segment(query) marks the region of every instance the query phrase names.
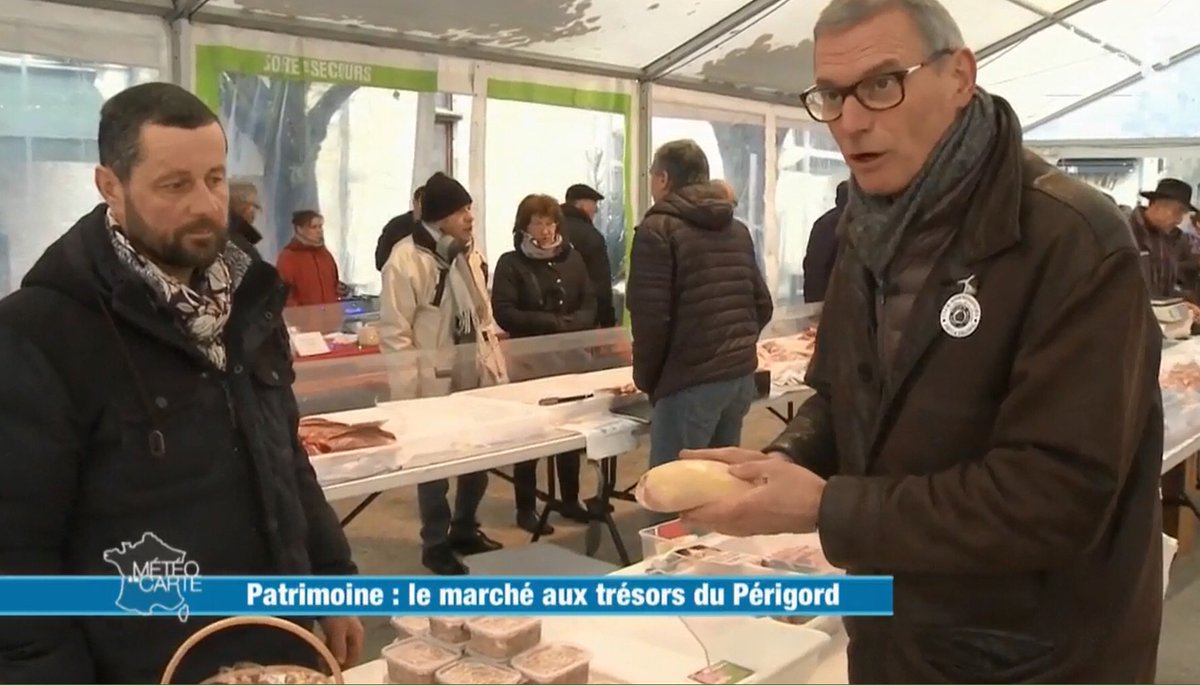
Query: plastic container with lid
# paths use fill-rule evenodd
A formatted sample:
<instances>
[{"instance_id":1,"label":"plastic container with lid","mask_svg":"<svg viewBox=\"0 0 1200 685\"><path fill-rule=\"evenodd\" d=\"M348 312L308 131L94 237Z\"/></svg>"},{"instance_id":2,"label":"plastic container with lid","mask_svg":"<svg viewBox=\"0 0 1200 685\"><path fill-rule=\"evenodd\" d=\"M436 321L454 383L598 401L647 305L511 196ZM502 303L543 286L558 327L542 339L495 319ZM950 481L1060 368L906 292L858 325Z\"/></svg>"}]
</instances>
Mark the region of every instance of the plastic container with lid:
<instances>
[{"instance_id":1,"label":"plastic container with lid","mask_svg":"<svg viewBox=\"0 0 1200 685\"><path fill-rule=\"evenodd\" d=\"M525 678L527 682L537 685L570 685L580 683L588 683L591 658L591 653L580 647L562 643L547 643L534 648L513 658L511 663Z\"/></svg>"},{"instance_id":2,"label":"plastic container with lid","mask_svg":"<svg viewBox=\"0 0 1200 685\"><path fill-rule=\"evenodd\" d=\"M399 640L403 640L411 638L424 636L428 634L430 626L429 619L425 617L403 616L399 616L390 618L390 623L395 630Z\"/></svg>"},{"instance_id":3,"label":"plastic container with lid","mask_svg":"<svg viewBox=\"0 0 1200 685\"><path fill-rule=\"evenodd\" d=\"M388 682L399 684L432 685L437 671L461 659L461 652L431 642L423 638L412 638L394 642L383 649L382 654L387 666Z\"/></svg>"},{"instance_id":4,"label":"plastic container with lid","mask_svg":"<svg viewBox=\"0 0 1200 685\"><path fill-rule=\"evenodd\" d=\"M469 640L470 635L466 627L467 619L463 617L432 617L428 619L430 634L433 638L448 644L463 644Z\"/></svg>"},{"instance_id":5,"label":"plastic container with lid","mask_svg":"<svg viewBox=\"0 0 1200 685\"><path fill-rule=\"evenodd\" d=\"M440 685L519 685L522 681L522 674L515 670L504 666L470 658L457 661L442 668L435 673L435 682Z\"/></svg>"},{"instance_id":6,"label":"plastic container with lid","mask_svg":"<svg viewBox=\"0 0 1200 685\"><path fill-rule=\"evenodd\" d=\"M506 660L536 646L541 641L541 619L518 617L487 617L474 619L467 622L466 627L471 636L466 649L473 655L496 660Z\"/></svg>"}]
</instances>

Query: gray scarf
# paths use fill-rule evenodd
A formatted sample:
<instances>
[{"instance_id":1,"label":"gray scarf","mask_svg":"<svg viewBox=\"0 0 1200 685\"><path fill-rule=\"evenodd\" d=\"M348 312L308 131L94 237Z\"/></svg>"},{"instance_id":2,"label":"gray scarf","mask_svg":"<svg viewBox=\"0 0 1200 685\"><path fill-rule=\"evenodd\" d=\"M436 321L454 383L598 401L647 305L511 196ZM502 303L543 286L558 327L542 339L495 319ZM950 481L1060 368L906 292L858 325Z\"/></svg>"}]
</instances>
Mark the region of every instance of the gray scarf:
<instances>
[{"instance_id":1,"label":"gray scarf","mask_svg":"<svg viewBox=\"0 0 1200 685\"><path fill-rule=\"evenodd\" d=\"M525 233L523 235L520 247L522 252L529 258L537 260L549 260L553 259L559 255L563 246L563 239L561 234L556 234L552 244L544 246L540 245L534 241L531 235Z\"/></svg>"},{"instance_id":2,"label":"gray scarf","mask_svg":"<svg viewBox=\"0 0 1200 685\"><path fill-rule=\"evenodd\" d=\"M844 231L850 247L878 280L882 281L906 231L919 224L969 175L978 171L997 132L996 107L992 97L979 88L975 97L944 136L912 183L898 198L868 195L851 179L847 210L848 218Z\"/></svg>"}]
</instances>

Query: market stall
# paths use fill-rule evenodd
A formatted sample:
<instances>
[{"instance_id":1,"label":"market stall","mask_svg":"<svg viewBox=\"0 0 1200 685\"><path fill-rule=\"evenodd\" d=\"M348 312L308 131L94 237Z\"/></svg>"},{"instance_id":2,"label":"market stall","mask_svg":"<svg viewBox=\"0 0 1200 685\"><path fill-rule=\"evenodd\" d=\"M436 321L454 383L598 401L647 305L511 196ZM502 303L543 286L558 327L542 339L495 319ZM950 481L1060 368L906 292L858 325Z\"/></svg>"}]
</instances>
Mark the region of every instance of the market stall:
<instances>
[{"instance_id":1,"label":"market stall","mask_svg":"<svg viewBox=\"0 0 1200 685\"><path fill-rule=\"evenodd\" d=\"M525 380L434 397L391 400L392 386L409 388L412 375L445 363L446 354L416 352L364 355L297 363L297 396L306 419L300 430L305 433L339 430L352 435L356 430L389 437L362 447L350 440L351 449L311 449L317 474L329 500L365 497L342 521L345 526L385 491L488 469L507 478L502 469L521 462L576 450L583 451L598 477L594 525L606 527L624 563L631 561L608 505L612 498L622 496L616 482L616 458L632 449L649 416L649 402L635 389L628 361L629 339L620 328L503 342L510 373ZM779 311L760 346L760 369L765 380L759 401L783 421L789 420L795 404L811 392L799 382L811 353L819 304ZM330 413L317 412L348 397L360 408ZM598 548L599 535L589 535L589 554Z\"/></svg>"},{"instance_id":2,"label":"market stall","mask_svg":"<svg viewBox=\"0 0 1200 685\"><path fill-rule=\"evenodd\" d=\"M360 379L356 392L362 409L319 416L339 423L379 423L396 437L393 444L341 453L315 455L314 463L328 499L368 498L345 518L348 524L380 492L477 471L503 469L519 462L576 450L583 450L601 478L597 497L603 502L616 495L615 459L635 446L635 436L649 411L624 411L625 407L646 400L632 389L632 377L626 359L629 342L623 328L504 342L506 359L528 380L430 398L390 401L389 377L424 363L416 354L369 354L297 365L297 393L306 414L330 400L330 394L304 392L319 378ZM1196 455L1200 448L1200 339L1167 343L1162 362L1165 420L1163 466L1165 530L1179 541L1181 554L1191 550L1198 511L1196 507ZM803 385L803 375L812 352L819 310L819 306L779 310L759 345L760 370L770 374L770 389L758 401L785 422L792 417L794 406L812 392ZM626 559L614 523L600 520L613 534Z\"/></svg>"}]
</instances>

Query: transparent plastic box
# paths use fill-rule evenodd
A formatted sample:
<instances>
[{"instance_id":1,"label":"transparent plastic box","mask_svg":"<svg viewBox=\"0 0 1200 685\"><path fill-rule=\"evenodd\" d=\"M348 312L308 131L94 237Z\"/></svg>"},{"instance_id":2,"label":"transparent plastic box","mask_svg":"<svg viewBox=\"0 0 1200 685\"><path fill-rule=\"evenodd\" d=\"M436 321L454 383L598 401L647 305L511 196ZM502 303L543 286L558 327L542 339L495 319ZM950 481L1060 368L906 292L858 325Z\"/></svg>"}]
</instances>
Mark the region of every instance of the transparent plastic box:
<instances>
[{"instance_id":1,"label":"transparent plastic box","mask_svg":"<svg viewBox=\"0 0 1200 685\"><path fill-rule=\"evenodd\" d=\"M509 659L536 646L540 642L542 625L541 619L520 617L486 617L469 620L466 625L470 638L467 646L468 652L475 656L501 661Z\"/></svg>"},{"instance_id":2,"label":"transparent plastic box","mask_svg":"<svg viewBox=\"0 0 1200 685\"><path fill-rule=\"evenodd\" d=\"M390 624L395 630L399 640L403 640L416 637L422 637L429 634L429 619L425 617L407 616L400 616L390 618Z\"/></svg>"},{"instance_id":3,"label":"transparent plastic box","mask_svg":"<svg viewBox=\"0 0 1200 685\"><path fill-rule=\"evenodd\" d=\"M639 535L641 539L643 559L647 559L667 553L676 548L692 544L699 540L699 536L692 534L680 520L676 519L654 526L640 530Z\"/></svg>"},{"instance_id":4,"label":"transparent plastic box","mask_svg":"<svg viewBox=\"0 0 1200 685\"><path fill-rule=\"evenodd\" d=\"M442 642L454 645L467 643L470 638L470 634L466 627L467 618L462 617L430 617L429 622L430 637Z\"/></svg>"},{"instance_id":5,"label":"transparent plastic box","mask_svg":"<svg viewBox=\"0 0 1200 685\"><path fill-rule=\"evenodd\" d=\"M394 642L383 649L382 655L386 663L389 682L397 684L432 685L435 681L435 674L441 669L453 663L461 658L461 652L445 646L435 644L423 638L412 638Z\"/></svg>"},{"instance_id":6,"label":"transparent plastic box","mask_svg":"<svg viewBox=\"0 0 1200 685\"><path fill-rule=\"evenodd\" d=\"M514 669L476 659L466 658L448 665L440 669L435 675L435 682L441 685L519 685L523 678L522 674Z\"/></svg>"},{"instance_id":7,"label":"transparent plastic box","mask_svg":"<svg viewBox=\"0 0 1200 685\"><path fill-rule=\"evenodd\" d=\"M529 683L536 685L569 685L589 682L591 655L589 651L577 646L563 643L545 643L512 658L512 667L519 671Z\"/></svg>"}]
</instances>

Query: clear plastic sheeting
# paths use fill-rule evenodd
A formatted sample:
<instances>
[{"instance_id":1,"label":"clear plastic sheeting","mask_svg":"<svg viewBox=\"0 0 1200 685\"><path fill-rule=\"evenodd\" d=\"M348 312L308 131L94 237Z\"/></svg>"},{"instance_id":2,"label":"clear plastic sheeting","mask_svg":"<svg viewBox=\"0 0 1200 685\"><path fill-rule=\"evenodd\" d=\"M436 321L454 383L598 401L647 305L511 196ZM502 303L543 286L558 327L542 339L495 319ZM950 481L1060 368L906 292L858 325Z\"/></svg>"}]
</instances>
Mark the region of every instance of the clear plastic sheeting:
<instances>
[{"instance_id":1,"label":"clear plastic sheeting","mask_svg":"<svg viewBox=\"0 0 1200 685\"><path fill-rule=\"evenodd\" d=\"M355 0L351 2L331 2L322 0L211 0L200 12L201 19L206 9L237 9L269 17L305 19L332 26L365 28L393 32L416 38L433 39L629 67L641 67L738 9L745 0L487 0L440 0L436 2L397 2L393 0Z\"/></svg>"},{"instance_id":2,"label":"clear plastic sheeting","mask_svg":"<svg viewBox=\"0 0 1200 685\"><path fill-rule=\"evenodd\" d=\"M654 117L652 123L652 145L656 148L668 142L681 139L692 139L701 147L708 159L711 177L724 179L731 184L737 193L735 216L747 225L753 238L760 267L763 263L765 222L766 130L761 118L727 117L717 114L694 118Z\"/></svg>"},{"instance_id":3,"label":"clear plastic sheeting","mask_svg":"<svg viewBox=\"0 0 1200 685\"><path fill-rule=\"evenodd\" d=\"M1200 24L1200 3L1195 0L1105 0L1069 18L1068 22L1073 26L1094 35L1124 51L1129 52L1148 65L1164 64L1173 56L1200 43L1197 28Z\"/></svg>"},{"instance_id":4,"label":"clear plastic sheeting","mask_svg":"<svg viewBox=\"0 0 1200 685\"><path fill-rule=\"evenodd\" d=\"M1127 59L1111 52L1101 45L1082 37L1061 26L1052 26L983 61L979 72L979 82L984 88L1009 100L1024 126L1030 126L1072 104L1139 72L1138 67Z\"/></svg>"},{"instance_id":5,"label":"clear plastic sheeting","mask_svg":"<svg viewBox=\"0 0 1200 685\"><path fill-rule=\"evenodd\" d=\"M459 394L444 397L422 398L380 404L373 408L324 415L319 418L344 424L376 424L395 438L394 442L380 446L311 456L311 460L321 485L330 485L365 478L406 468L414 468L467 458L488 452L518 446L551 434L555 430L537 414L518 404ZM451 431L447 430L450 419L455 419Z\"/></svg>"},{"instance_id":6,"label":"clear plastic sheeting","mask_svg":"<svg viewBox=\"0 0 1200 685\"><path fill-rule=\"evenodd\" d=\"M263 211L258 222L264 238L259 250L272 260L293 237L292 214L300 210L317 210L325 217L325 242L339 266L341 280L361 292L378 294L381 280L373 260L375 244L386 221L408 209L406 194L395 190L411 188L417 140L417 117L424 97L414 92L344 84L316 83L258 75L223 72L220 78L220 112L230 137L230 174L258 184ZM384 128L375 124L384 119L390 123ZM432 110L434 103L430 94L426 106Z\"/></svg>"},{"instance_id":7,"label":"clear plastic sheeting","mask_svg":"<svg viewBox=\"0 0 1200 685\"><path fill-rule=\"evenodd\" d=\"M153 69L0 52L0 187L4 188L4 201L0 203L0 297L17 288L23 276L53 241L102 201L94 186L94 169L98 160L97 133L101 103L131 85L156 79L159 73Z\"/></svg>"},{"instance_id":8,"label":"clear plastic sheeting","mask_svg":"<svg viewBox=\"0 0 1200 685\"><path fill-rule=\"evenodd\" d=\"M485 257L494 265L503 254L514 250L513 228L518 205L526 195L534 193L550 195L563 203L566 188L575 183L587 183L605 196L594 222L606 240L614 283L622 279L626 237L625 182L626 119L623 115L590 109L499 99L488 99L487 112L490 132L486 137L485 229Z\"/></svg>"},{"instance_id":9,"label":"clear plastic sheeting","mask_svg":"<svg viewBox=\"0 0 1200 685\"><path fill-rule=\"evenodd\" d=\"M777 283L770 284L777 305L793 305L804 301L804 262L814 222L835 205L837 185L849 178L849 169L825 126L811 123L794 123L778 120L775 138L779 144L777 181L774 195L776 218L780 234L779 263Z\"/></svg>"},{"instance_id":10,"label":"clear plastic sheeting","mask_svg":"<svg viewBox=\"0 0 1200 685\"><path fill-rule=\"evenodd\" d=\"M1029 131L1026 139L1041 141L1096 141L1102 144L1114 141L1136 141L1146 139L1200 139L1200 94L1200 56L1190 58L1103 98Z\"/></svg>"},{"instance_id":11,"label":"clear plastic sheeting","mask_svg":"<svg viewBox=\"0 0 1200 685\"><path fill-rule=\"evenodd\" d=\"M1074 4L1078 0L1024 0L1025 3L1034 7L1048 14L1051 14L1059 12ZM989 8L992 4L991 0L981 0L981 2L986 3Z\"/></svg>"},{"instance_id":12,"label":"clear plastic sheeting","mask_svg":"<svg viewBox=\"0 0 1200 685\"><path fill-rule=\"evenodd\" d=\"M780 5L741 26L676 68L672 75L714 83L742 86L796 94L813 84L812 28L826 3L791 0ZM942 0L946 7L959 22L968 45L978 48L989 44L1040 20L1036 13L995 0ZM980 20L986 14L988 21Z\"/></svg>"},{"instance_id":13,"label":"clear plastic sheeting","mask_svg":"<svg viewBox=\"0 0 1200 685\"><path fill-rule=\"evenodd\" d=\"M1163 351L1159 381L1162 388L1164 412L1164 461L1171 460L1179 455L1194 452L1194 446L1200 433L1200 340L1190 340L1170 346Z\"/></svg>"}]
</instances>

